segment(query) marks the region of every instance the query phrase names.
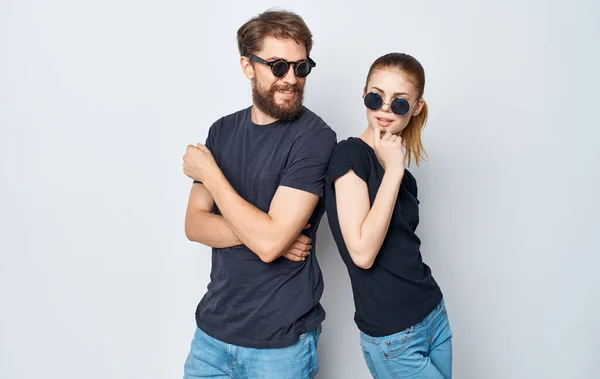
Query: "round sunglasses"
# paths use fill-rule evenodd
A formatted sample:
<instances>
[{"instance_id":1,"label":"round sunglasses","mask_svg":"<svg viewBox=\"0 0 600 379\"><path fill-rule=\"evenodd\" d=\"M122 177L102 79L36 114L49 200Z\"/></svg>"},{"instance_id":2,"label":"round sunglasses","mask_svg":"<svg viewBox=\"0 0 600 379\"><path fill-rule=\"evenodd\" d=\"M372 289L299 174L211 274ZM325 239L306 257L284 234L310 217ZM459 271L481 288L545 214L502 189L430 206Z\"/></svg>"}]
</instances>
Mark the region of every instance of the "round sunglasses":
<instances>
[{"instance_id":1,"label":"round sunglasses","mask_svg":"<svg viewBox=\"0 0 600 379\"><path fill-rule=\"evenodd\" d=\"M393 99L390 105L392 112L399 116L403 116L407 114L410 110L411 106L407 100L401 97L398 97ZM364 96L364 103L367 108L371 110L378 110L384 105L383 99L379 93L375 92L370 92Z\"/></svg>"},{"instance_id":2,"label":"round sunglasses","mask_svg":"<svg viewBox=\"0 0 600 379\"><path fill-rule=\"evenodd\" d=\"M290 66L294 65L294 72L296 76L302 78L308 76L313 68L317 64L309 57L306 59L293 62L282 59L275 60L270 62L263 59L255 55L250 55L250 59L256 62L266 65L270 66L272 72L275 77L282 78L289 72Z\"/></svg>"}]
</instances>

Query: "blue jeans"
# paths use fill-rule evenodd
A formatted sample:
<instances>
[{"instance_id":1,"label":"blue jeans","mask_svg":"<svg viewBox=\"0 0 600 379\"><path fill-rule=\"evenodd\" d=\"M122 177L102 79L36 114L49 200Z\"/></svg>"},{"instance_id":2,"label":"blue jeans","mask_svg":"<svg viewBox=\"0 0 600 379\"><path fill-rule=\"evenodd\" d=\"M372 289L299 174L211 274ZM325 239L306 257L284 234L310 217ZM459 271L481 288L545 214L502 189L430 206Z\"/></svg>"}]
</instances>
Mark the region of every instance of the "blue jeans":
<instances>
[{"instance_id":1,"label":"blue jeans","mask_svg":"<svg viewBox=\"0 0 600 379\"><path fill-rule=\"evenodd\" d=\"M419 323L401 332L389 336L379 337L371 337L361 332L361 346L365 360L373 378L380 379L396 378L427 379L450 379L452 375L452 334L443 299L436 308Z\"/></svg>"},{"instance_id":2,"label":"blue jeans","mask_svg":"<svg viewBox=\"0 0 600 379\"><path fill-rule=\"evenodd\" d=\"M313 379L317 373L319 368L317 353L317 345L321 330L321 325L314 330L301 335L295 344L282 348L264 348L260 349L244 347L228 344L209 336L197 327L192 343L190 352L186 360L184 368L184 379L199 378L218 378L223 379L228 378L269 379L273 378L282 379Z\"/></svg>"}]
</instances>

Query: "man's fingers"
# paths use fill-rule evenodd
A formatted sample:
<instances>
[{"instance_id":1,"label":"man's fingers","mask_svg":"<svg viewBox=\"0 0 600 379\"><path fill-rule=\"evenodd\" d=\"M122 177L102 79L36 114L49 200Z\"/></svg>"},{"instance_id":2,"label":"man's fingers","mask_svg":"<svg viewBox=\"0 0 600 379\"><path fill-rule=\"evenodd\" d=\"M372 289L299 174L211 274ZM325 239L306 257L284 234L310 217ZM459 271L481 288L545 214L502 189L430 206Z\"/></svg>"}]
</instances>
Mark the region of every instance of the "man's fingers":
<instances>
[{"instance_id":1,"label":"man's fingers","mask_svg":"<svg viewBox=\"0 0 600 379\"><path fill-rule=\"evenodd\" d=\"M302 251L308 251L312 249L312 246L310 245L305 244L295 241L290 247L290 249L296 249Z\"/></svg>"},{"instance_id":2,"label":"man's fingers","mask_svg":"<svg viewBox=\"0 0 600 379\"><path fill-rule=\"evenodd\" d=\"M302 234L300 234L295 241L300 242L306 245L308 245L313 241L310 238Z\"/></svg>"},{"instance_id":3,"label":"man's fingers","mask_svg":"<svg viewBox=\"0 0 600 379\"><path fill-rule=\"evenodd\" d=\"M288 252L289 253L284 254L283 257L289 260L293 261L300 262L306 259L302 257L299 257L293 254Z\"/></svg>"},{"instance_id":4,"label":"man's fingers","mask_svg":"<svg viewBox=\"0 0 600 379\"><path fill-rule=\"evenodd\" d=\"M299 262L297 261L302 261L302 258L301 258L289 253L285 253L287 254L281 255L285 258L289 260Z\"/></svg>"},{"instance_id":5,"label":"man's fingers","mask_svg":"<svg viewBox=\"0 0 600 379\"><path fill-rule=\"evenodd\" d=\"M307 257L309 254L310 256L310 251L307 251L303 249L294 248L290 248L286 253L287 254L292 254L298 257Z\"/></svg>"},{"instance_id":6,"label":"man's fingers","mask_svg":"<svg viewBox=\"0 0 600 379\"><path fill-rule=\"evenodd\" d=\"M285 253L289 253L302 258L306 257L310 255L310 251L309 251L302 249L295 248L291 248Z\"/></svg>"}]
</instances>

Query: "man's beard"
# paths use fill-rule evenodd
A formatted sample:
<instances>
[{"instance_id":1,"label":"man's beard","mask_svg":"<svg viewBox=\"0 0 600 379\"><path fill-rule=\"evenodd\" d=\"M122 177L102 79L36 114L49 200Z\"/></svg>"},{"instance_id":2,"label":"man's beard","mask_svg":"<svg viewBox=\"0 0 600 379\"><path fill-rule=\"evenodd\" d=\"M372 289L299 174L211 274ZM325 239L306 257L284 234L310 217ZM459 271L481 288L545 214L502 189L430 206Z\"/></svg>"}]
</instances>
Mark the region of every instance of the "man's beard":
<instances>
[{"instance_id":1,"label":"man's beard","mask_svg":"<svg viewBox=\"0 0 600 379\"><path fill-rule=\"evenodd\" d=\"M252 78L252 97L255 106L265 114L278 120L287 121L293 120L302 112L303 98L303 88L304 86L298 83L293 85L278 85L274 84L267 90L260 89L256 78ZM295 96L294 100L284 101L284 104L277 104L275 100L275 95L278 90L295 92Z\"/></svg>"}]
</instances>

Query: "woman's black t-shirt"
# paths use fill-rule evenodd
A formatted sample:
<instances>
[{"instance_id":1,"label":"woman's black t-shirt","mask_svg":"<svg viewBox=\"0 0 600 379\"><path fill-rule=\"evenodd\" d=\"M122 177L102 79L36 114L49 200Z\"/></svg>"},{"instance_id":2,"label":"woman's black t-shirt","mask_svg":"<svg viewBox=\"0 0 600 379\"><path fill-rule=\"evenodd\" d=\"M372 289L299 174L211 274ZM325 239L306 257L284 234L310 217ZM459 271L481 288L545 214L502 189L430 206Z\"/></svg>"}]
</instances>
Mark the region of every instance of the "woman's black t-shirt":
<instances>
[{"instance_id":1,"label":"woman's black t-shirt","mask_svg":"<svg viewBox=\"0 0 600 379\"><path fill-rule=\"evenodd\" d=\"M326 179L325 202L329 223L340 254L349 271L355 304L355 321L359 329L370 336L379 337L397 333L417 323L426 317L442 299L441 291L431 274L431 270L422 260L420 249L421 242L415 233L419 220L419 215L416 180L410 172L406 170L401 184L388 231L381 248L371 268L363 269L354 264L346 247L339 225L334 181L351 170L367 184L371 206L374 201L384 174L384 169L378 160L375 151L360 138L350 138L339 143L336 147L331 158Z\"/></svg>"}]
</instances>

